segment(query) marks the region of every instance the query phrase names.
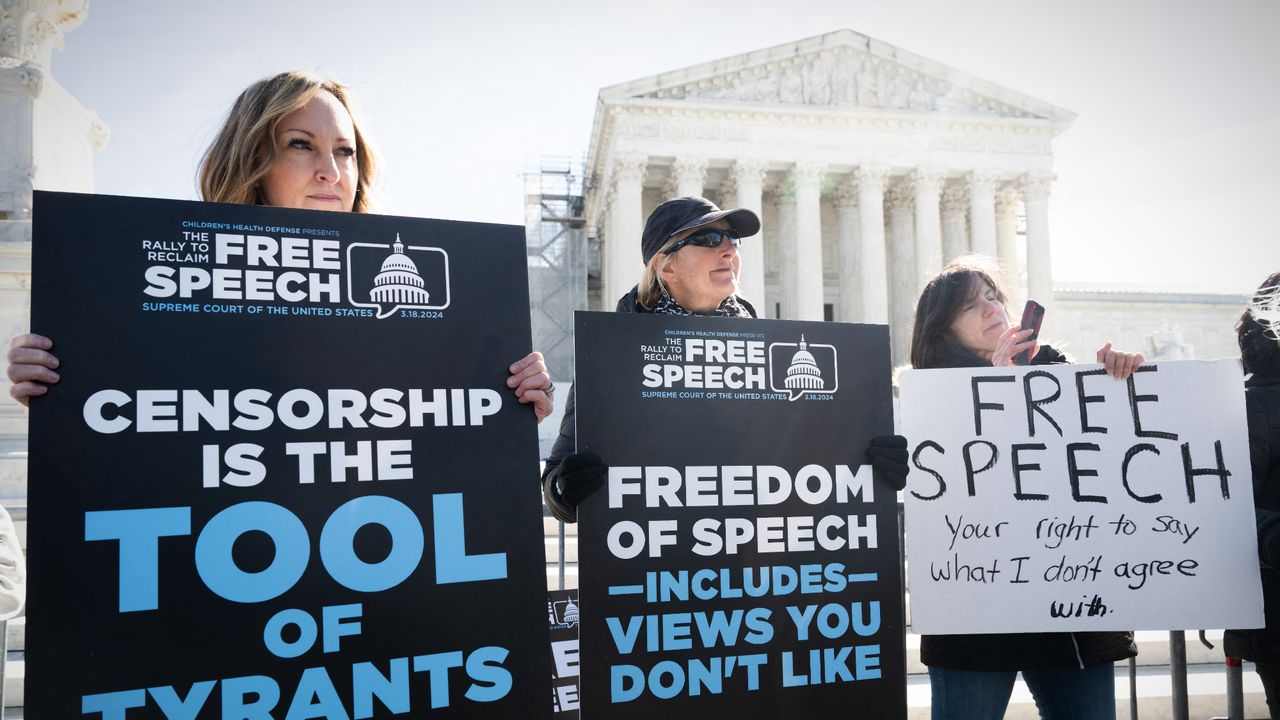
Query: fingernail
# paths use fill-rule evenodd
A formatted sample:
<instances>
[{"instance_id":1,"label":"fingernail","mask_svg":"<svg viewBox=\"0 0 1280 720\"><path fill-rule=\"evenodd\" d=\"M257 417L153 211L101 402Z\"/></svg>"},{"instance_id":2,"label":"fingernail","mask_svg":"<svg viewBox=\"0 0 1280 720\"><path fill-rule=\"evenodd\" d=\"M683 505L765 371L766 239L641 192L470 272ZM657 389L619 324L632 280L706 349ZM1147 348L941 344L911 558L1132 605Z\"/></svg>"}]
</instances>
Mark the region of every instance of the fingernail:
<instances>
[{"instance_id":1,"label":"fingernail","mask_svg":"<svg viewBox=\"0 0 1280 720\"><path fill-rule=\"evenodd\" d=\"M60 361L56 358L52 358L51 362L51 366L52 368L56 368L60 366Z\"/></svg>"},{"instance_id":2,"label":"fingernail","mask_svg":"<svg viewBox=\"0 0 1280 720\"><path fill-rule=\"evenodd\" d=\"M61 379L59 374L55 372L51 372L51 382L57 382Z\"/></svg>"}]
</instances>

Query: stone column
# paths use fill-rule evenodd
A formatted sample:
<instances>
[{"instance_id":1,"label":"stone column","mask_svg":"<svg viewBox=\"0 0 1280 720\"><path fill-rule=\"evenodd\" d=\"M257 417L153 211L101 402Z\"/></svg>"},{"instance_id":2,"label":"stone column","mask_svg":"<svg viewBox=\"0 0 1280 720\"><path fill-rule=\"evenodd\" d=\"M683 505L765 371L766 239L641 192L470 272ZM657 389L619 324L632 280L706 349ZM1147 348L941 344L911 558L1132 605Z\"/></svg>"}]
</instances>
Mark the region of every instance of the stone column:
<instances>
[{"instance_id":1,"label":"stone column","mask_svg":"<svg viewBox=\"0 0 1280 720\"><path fill-rule=\"evenodd\" d=\"M1015 187L1007 185L996 192L995 197L996 236L997 256L1008 283L1015 292L1021 287L1022 273L1017 252L1017 233L1016 204L1020 195Z\"/></svg>"},{"instance_id":2,"label":"stone column","mask_svg":"<svg viewBox=\"0 0 1280 720\"><path fill-rule=\"evenodd\" d=\"M1048 202L1053 176L1045 174L1029 174L1023 178L1021 185L1026 212L1027 272L1028 297L1050 309L1052 304L1052 271L1048 219Z\"/></svg>"},{"instance_id":3,"label":"stone column","mask_svg":"<svg viewBox=\"0 0 1280 720\"><path fill-rule=\"evenodd\" d=\"M610 204L606 255L604 259L606 271L602 301L604 307L609 308L638 281L643 267L641 251L641 241L644 219L642 211L642 185L647 164L647 157L639 154L629 154L615 157L612 167L612 200Z\"/></svg>"},{"instance_id":4,"label":"stone column","mask_svg":"<svg viewBox=\"0 0 1280 720\"><path fill-rule=\"evenodd\" d=\"M777 187L773 198L778 220L778 299L781 309L781 319L797 319L797 289L795 283L796 273L797 231L794 178L788 178Z\"/></svg>"},{"instance_id":5,"label":"stone column","mask_svg":"<svg viewBox=\"0 0 1280 720\"><path fill-rule=\"evenodd\" d=\"M889 291L891 344L894 364L901 362L907 357L907 346L916 296L916 268L914 226L914 189L909 184L899 182L887 192L886 202L889 218L890 236L889 240L891 285Z\"/></svg>"},{"instance_id":6,"label":"stone column","mask_svg":"<svg viewBox=\"0 0 1280 720\"><path fill-rule=\"evenodd\" d=\"M824 281L820 194L826 166L806 163L796 165L791 174L795 192L796 251L792 267L795 275L796 301L795 319L821 321L824 317Z\"/></svg>"},{"instance_id":7,"label":"stone column","mask_svg":"<svg viewBox=\"0 0 1280 720\"><path fill-rule=\"evenodd\" d=\"M997 257L997 245L994 200L995 184L999 175L990 171L973 171L966 176L969 198L969 225L971 233L971 248L973 252L993 258Z\"/></svg>"},{"instance_id":8,"label":"stone column","mask_svg":"<svg viewBox=\"0 0 1280 720\"><path fill-rule=\"evenodd\" d=\"M936 168L918 168L909 176L914 192L915 227L915 247L916 269L913 288L913 293L917 294L925 281L938 273L942 266L942 239L940 207L941 195L945 176L943 170Z\"/></svg>"},{"instance_id":9,"label":"stone column","mask_svg":"<svg viewBox=\"0 0 1280 720\"><path fill-rule=\"evenodd\" d=\"M600 311L611 311L618 297L613 293L616 289L611 271L615 230L614 215L615 187L610 178L609 184L601 188L601 216L603 235L597 236L600 240L597 253L599 266L600 288Z\"/></svg>"},{"instance_id":10,"label":"stone column","mask_svg":"<svg viewBox=\"0 0 1280 720\"><path fill-rule=\"evenodd\" d=\"M687 156L678 156L672 167L672 176L674 180L674 194L669 195L668 199L675 197L695 196L699 197L703 196L708 162L706 158Z\"/></svg>"},{"instance_id":11,"label":"stone column","mask_svg":"<svg viewBox=\"0 0 1280 720\"><path fill-rule=\"evenodd\" d=\"M34 189L93 193L93 154L105 146L109 133L104 123L59 85L50 74L53 50L63 48L64 34L80 26L87 16L87 0L0 0L0 341L29 330L30 318L32 204ZM0 500L18 505L25 504L27 427L25 410L5 393L0 400Z\"/></svg>"},{"instance_id":12,"label":"stone column","mask_svg":"<svg viewBox=\"0 0 1280 720\"><path fill-rule=\"evenodd\" d=\"M884 196L885 181L888 175L888 167L865 165L857 168L854 173L858 188L859 219L860 229L862 304L864 321L872 323L887 323L889 319L888 296L888 282L885 239Z\"/></svg>"},{"instance_id":13,"label":"stone column","mask_svg":"<svg viewBox=\"0 0 1280 720\"><path fill-rule=\"evenodd\" d=\"M969 248L966 225L966 212L968 208L968 200L966 188L960 182L949 182L944 186L941 198L941 220L943 255L942 260L943 265L968 252Z\"/></svg>"},{"instance_id":14,"label":"stone column","mask_svg":"<svg viewBox=\"0 0 1280 720\"><path fill-rule=\"evenodd\" d=\"M839 304L836 309L835 319L844 322L861 322L863 317L860 283L859 228L858 190L856 181L850 177L837 186L834 196L839 264Z\"/></svg>"},{"instance_id":15,"label":"stone column","mask_svg":"<svg viewBox=\"0 0 1280 720\"><path fill-rule=\"evenodd\" d=\"M762 190L768 163L757 159L738 159L730 172L736 191L734 205L752 210L762 219L762 228L759 234L743 241L739 249L741 260L740 289L741 295L757 305L757 309L765 316L772 317L772 313L765 311L766 298L764 238Z\"/></svg>"}]
</instances>

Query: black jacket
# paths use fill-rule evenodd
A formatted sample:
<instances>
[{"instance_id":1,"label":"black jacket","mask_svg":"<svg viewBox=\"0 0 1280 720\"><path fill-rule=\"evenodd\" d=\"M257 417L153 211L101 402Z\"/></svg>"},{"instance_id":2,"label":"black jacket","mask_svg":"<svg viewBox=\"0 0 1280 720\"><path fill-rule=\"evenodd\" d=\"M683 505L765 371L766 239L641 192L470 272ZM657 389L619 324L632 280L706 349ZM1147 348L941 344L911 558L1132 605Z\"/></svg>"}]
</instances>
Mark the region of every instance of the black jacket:
<instances>
[{"instance_id":1,"label":"black jacket","mask_svg":"<svg viewBox=\"0 0 1280 720\"><path fill-rule=\"evenodd\" d=\"M1224 639L1224 648L1227 655L1257 662L1280 662L1280 375L1263 376L1254 375L1246 383L1246 408L1264 602L1266 628L1254 630L1228 630Z\"/></svg>"},{"instance_id":2,"label":"black jacket","mask_svg":"<svg viewBox=\"0 0 1280 720\"><path fill-rule=\"evenodd\" d=\"M1137 655L1132 632L1094 632L1074 633L1052 632L1042 633L964 635L926 635L921 638L921 661L927 665L946 669L980 671L1014 671L1024 669L1062 668L1085 668L1129 658ZM1042 345L1031 365L1061 364L1071 362L1065 355L1048 345ZM973 362L959 360L951 366L973 366Z\"/></svg>"},{"instance_id":3,"label":"black jacket","mask_svg":"<svg viewBox=\"0 0 1280 720\"><path fill-rule=\"evenodd\" d=\"M561 497L556 483L559 473L559 467L564 458L576 450L576 423L575 412L576 398L575 387L571 386L567 398L559 434L545 463L542 479L544 501L554 517L564 522L576 522L576 508L566 504ZM630 291L619 299L615 311L622 313L647 313L652 312L639 304L637 298L638 289L634 286ZM751 317L758 317L755 308L740 296L736 296L736 301L745 308Z\"/></svg>"}]
</instances>

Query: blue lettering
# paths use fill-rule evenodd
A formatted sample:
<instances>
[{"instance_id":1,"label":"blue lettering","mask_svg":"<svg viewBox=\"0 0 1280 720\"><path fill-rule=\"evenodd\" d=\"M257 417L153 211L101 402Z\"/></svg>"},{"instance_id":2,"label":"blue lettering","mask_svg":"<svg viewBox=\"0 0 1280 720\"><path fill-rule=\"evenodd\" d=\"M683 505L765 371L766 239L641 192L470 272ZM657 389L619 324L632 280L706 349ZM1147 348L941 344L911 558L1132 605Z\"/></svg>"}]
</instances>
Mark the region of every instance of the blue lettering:
<instances>
[{"instance_id":1,"label":"blue lettering","mask_svg":"<svg viewBox=\"0 0 1280 720\"><path fill-rule=\"evenodd\" d=\"M350 500L335 510L322 530L319 545L321 556L327 570L336 581L349 589L365 592L380 592L396 586L408 577L418 565L424 551L424 539L420 522L414 512L401 502L385 496L366 496ZM392 537L392 547L386 558L376 563L366 563L356 555L353 545L354 534L366 525L375 523L384 526Z\"/></svg>"},{"instance_id":2,"label":"blue lettering","mask_svg":"<svg viewBox=\"0 0 1280 720\"><path fill-rule=\"evenodd\" d=\"M355 720L367 720L373 717L373 698L376 697L391 714L404 714L410 712L409 675L408 658L397 658L390 661L389 676L383 676L371 662L363 662L353 665L353 704Z\"/></svg>"},{"instance_id":3,"label":"blue lettering","mask_svg":"<svg viewBox=\"0 0 1280 720\"><path fill-rule=\"evenodd\" d=\"M702 612L696 614L695 619L701 641L704 647L711 648L719 642L728 648L736 644L742 617L742 609L736 609L728 613L722 610L717 610L709 614Z\"/></svg>"},{"instance_id":4,"label":"blue lettering","mask_svg":"<svg viewBox=\"0 0 1280 720\"><path fill-rule=\"evenodd\" d=\"M211 591L228 600L244 603L260 602L276 598L293 586L303 575L310 557L310 544L306 529L297 517L279 504L254 501L231 506L216 514L202 530L196 545L195 559L198 572ZM268 567L258 573L247 573L236 566L232 556L233 545L240 536L251 530L258 530L270 536L275 548L275 556Z\"/></svg>"},{"instance_id":5,"label":"blue lettering","mask_svg":"<svg viewBox=\"0 0 1280 720\"><path fill-rule=\"evenodd\" d=\"M139 689L130 691L116 692L82 696L82 714L101 713L103 720L126 720L126 711L131 708L144 707L146 700L146 690Z\"/></svg>"},{"instance_id":6,"label":"blue lettering","mask_svg":"<svg viewBox=\"0 0 1280 720\"><path fill-rule=\"evenodd\" d=\"M878 679L882 676L879 667L879 644L858 646L855 650L855 669L858 679Z\"/></svg>"},{"instance_id":7,"label":"blue lettering","mask_svg":"<svg viewBox=\"0 0 1280 720\"><path fill-rule=\"evenodd\" d=\"M621 654L629 654L633 651L638 640L643 619L641 616L633 616L627 619L627 625L624 629L617 617L606 617L606 623L617 648Z\"/></svg>"},{"instance_id":8,"label":"blue lettering","mask_svg":"<svg viewBox=\"0 0 1280 720\"><path fill-rule=\"evenodd\" d=\"M466 659L466 670L473 683L464 695L470 700L478 702L492 702L505 698L512 688L513 681L510 672L502 665L509 653L505 647L487 646L473 651Z\"/></svg>"},{"instance_id":9,"label":"blue lettering","mask_svg":"<svg viewBox=\"0 0 1280 720\"><path fill-rule=\"evenodd\" d=\"M611 683L611 703L629 702L638 698L643 690L645 681L643 673L635 665L618 665L610 667Z\"/></svg>"},{"instance_id":10,"label":"blue lettering","mask_svg":"<svg viewBox=\"0 0 1280 720\"><path fill-rule=\"evenodd\" d=\"M357 603L334 606L327 606L322 609L322 620L324 628L324 638L323 649L325 653L337 652L339 648L339 641L340 637L359 635L362 631L362 624L358 622L341 622L345 619L358 618L362 616L362 605Z\"/></svg>"},{"instance_id":11,"label":"blue lettering","mask_svg":"<svg viewBox=\"0 0 1280 720\"><path fill-rule=\"evenodd\" d=\"M462 493L434 494L433 501L434 535L437 584L506 579L507 575L506 553L493 553L470 556L466 555Z\"/></svg>"},{"instance_id":12,"label":"blue lettering","mask_svg":"<svg viewBox=\"0 0 1280 720\"><path fill-rule=\"evenodd\" d=\"M204 681L193 684L185 699L180 699L172 686L154 687L147 690L167 720L196 720L198 713L202 708L216 685L216 681Z\"/></svg>"},{"instance_id":13,"label":"blue lettering","mask_svg":"<svg viewBox=\"0 0 1280 720\"><path fill-rule=\"evenodd\" d=\"M223 680L221 689L222 717L237 720L272 720L271 711L280 700L279 687L275 681L265 676L247 676ZM252 702L247 698L253 696Z\"/></svg>"},{"instance_id":14,"label":"blue lettering","mask_svg":"<svg viewBox=\"0 0 1280 720\"><path fill-rule=\"evenodd\" d=\"M415 656L413 660L413 670L417 672L426 671L429 678L432 710L450 705L448 674L449 669L463 666L463 653L458 651Z\"/></svg>"},{"instance_id":15,"label":"blue lettering","mask_svg":"<svg viewBox=\"0 0 1280 720\"><path fill-rule=\"evenodd\" d=\"M692 642L690 632L691 615L687 613L674 613L661 616L663 638L661 648L665 650L687 650L692 648Z\"/></svg>"},{"instance_id":16,"label":"blue lettering","mask_svg":"<svg viewBox=\"0 0 1280 720\"><path fill-rule=\"evenodd\" d=\"M285 609L272 616L264 627L263 634L264 643L268 650L278 657L285 658L296 658L309 650L314 644L317 638L317 626L311 615L300 609ZM288 642L283 639L283 629L291 625L299 629L299 636L294 642Z\"/></svg>"},{"instance_id":17,"label":"blue lettering","mask_svg":"<svg viewBox=\"0 0 1280 720\"><path fill-rule=\"evenodd\" d=\"M313 667L304 670L286 716L284 720L308 720L314 718L323 718L327 720L350 720L325 669L321 667Z\"/></svg>"},{"instance_id":18,"label":"blue lettering","mask_svg":"<svg viewBox=\"0 0 1280 720\"><path fill-rule=\"evenodd\" d=\"M651 694L660 699L669 699L678 694L684 686L685 674L682 666L674 661L667 660L658 662L649 673L648 689ZM670 675L670 681L666 683L663 682L663 675Z\"/></svg>"},{"instance_id":19,"label":"blue lettering","mask_svg":"<svg viewBox=\"0 0 1280 720\"><path fill-rule=\"evenodd\" d=\"M847 665L847 659L853 649L847 646L839 649L838 654L835 648L823 648L823 670L825 683L834 683L838 680L846 682L853 681L854 678Z\"/></svg>"},{"instance_id":20,"label":"blue lettering","mask_svg":"<svg viewBox=\"0 0 1280 720\"><path fill-rule=\"evenodd\" d=\"M85 541L119 540L119 612L154 610L158 608L158 537L182 536L190 534L190 507L173 507L91 512L85 514ZM111 697L114 693L90 696L84 698Z\"/></svg>"}]
</instances>

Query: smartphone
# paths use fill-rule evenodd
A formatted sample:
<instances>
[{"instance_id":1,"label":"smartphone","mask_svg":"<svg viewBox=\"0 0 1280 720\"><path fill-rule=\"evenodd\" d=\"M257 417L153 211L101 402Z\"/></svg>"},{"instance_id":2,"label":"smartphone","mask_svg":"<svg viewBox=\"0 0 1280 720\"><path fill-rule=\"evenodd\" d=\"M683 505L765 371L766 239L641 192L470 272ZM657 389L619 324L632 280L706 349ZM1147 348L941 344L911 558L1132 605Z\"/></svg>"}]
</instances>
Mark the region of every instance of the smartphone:
<instances>
[{"instance_id":1,"label":"smartphone","mask_svg":"<svg viewBox=\"0 0 1280 720\"><path fill-rule=\"evenodd\" d=\"M1033 300L1028 300L1025 305L1020 324L1020 329L1025 330L1030 328L1034 331L1027 340L1037 340L1045 313L1045 307ZM1014 365L1028 365L1030 361L1030 350L1024 350L1016 355L1013 359Z\"/></svg>"}]
</instances>

